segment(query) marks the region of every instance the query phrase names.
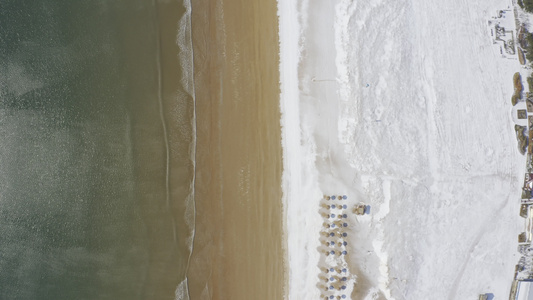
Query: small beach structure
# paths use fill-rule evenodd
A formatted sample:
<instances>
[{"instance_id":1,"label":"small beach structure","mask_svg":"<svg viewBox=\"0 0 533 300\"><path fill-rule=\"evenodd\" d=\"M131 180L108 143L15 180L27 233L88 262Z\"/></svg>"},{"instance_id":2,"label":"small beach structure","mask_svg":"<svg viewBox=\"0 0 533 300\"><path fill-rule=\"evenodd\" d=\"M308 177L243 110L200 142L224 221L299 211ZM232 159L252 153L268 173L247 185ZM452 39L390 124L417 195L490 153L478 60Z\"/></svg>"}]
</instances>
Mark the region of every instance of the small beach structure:
<instances>
[{"instance_id":1,"label":"small beach structure","mask_svg":"<svg viewBox=\"0 0 533 300\"><path fill-rule=\"evenodd\" d=\"M525 176L524 181L523 190L530 191L532 191L533 189L533 173L526 173Z\"/></svg>"},{"instance_id":2,"label":"small beach structure","mask_svg":"<svg viewBox=\"0 0 533 300\"><path fill-rule=\"evenodd\" d=\"M529 280L517 280L513 282L513 284L511 290L510 300L533 300L533 281Z\"/></svg>"},{"instance_id":3,"label":"small beach structure","mask_svg":"<svg viewBox=\"0 0 533 300\"><path fill-rule=\"evenodd\" d=\"M528 235L525 233L527 232L523 232L518 235L518 243L520 244L524 244L529 242L527 241L531 241L528 239Z\"/></svg>"},{"instance_id":4,"label":"small beach structure","mask_svg":"<svg viewBox=\"0 0 533 300\"><path fill-rule=\"evenodd\" d=\"M528 214L529 206L529 204L521 204L520 211L520 216L524 218L527 218Z\"/></svg>"},{"instance_id":5,"label":"small beach structure","mask_svg":"<svg viewBox=\"0 0 533 300\"><path fill-rule=\"evenodd\" d=\"M525 218L525 232L520 233L518 237L518 240L519 244L529 244L532 242L533 238L533 205L531 204L522 204L520 208L520 216L524 218Z\"/></svg>"},{"instance_id":6,"label":"small beach structure","mask_svg":"<svg viewBox=\"0 0 533 300\"><path fill-rule=\"evenodd\" d=\"M525 222L525 232L520 233L518 237L519 244L529 244L532 242L533 238L533 205L528 205L526 206L522 205L521 208L520 215L526 219Z\"/></svg>"},{"instance_id":7,"label":"small beach structure","mask_svg":"<svg viewBox=\"0 0 533 300\"><path fill-rule=\"evenodd\" d=\"M364 215L367 209L367 205L366 205L363 203L359 203L354 207L353 212L358 215Z\"/></svg>"}]
</instances>

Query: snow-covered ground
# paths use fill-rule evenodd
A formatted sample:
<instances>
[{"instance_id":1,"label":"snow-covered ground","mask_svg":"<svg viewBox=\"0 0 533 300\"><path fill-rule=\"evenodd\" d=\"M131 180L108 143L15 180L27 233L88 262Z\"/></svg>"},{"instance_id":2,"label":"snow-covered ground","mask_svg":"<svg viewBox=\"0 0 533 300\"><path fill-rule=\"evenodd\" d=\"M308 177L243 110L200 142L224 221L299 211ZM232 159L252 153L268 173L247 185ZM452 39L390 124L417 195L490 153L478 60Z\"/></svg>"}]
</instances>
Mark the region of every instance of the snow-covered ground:
<instances>
[{"instance_id":1,"label":"snow-covered ground","mask_svg":"<svg viewBox=\"0 0 533 300\"><path fill-rule=\"evenodd\" d=\"M279 0L281 65L281 102L284 156L283 183L289 258L289 299L319 299L320 295L341 295L322 289L323 270L328 261L324 259L323 218L320 205L324 194L347 194L350 207L362 201L372 206L370 215L359 216L350 213L346 262L351 285L346 291L350 299L424 299L475 300L480 293L493 293L496 299L507 299L518 257L517 234L523 230L523 220L518 216L525 160L518 152L510 99L513 92L512 75L521 68L516 59L502 57L492 43L487 22L500 9L506 9L511 3L505 0L381 0L363 1L341 0Z\"/></svg>"}]
</instances>

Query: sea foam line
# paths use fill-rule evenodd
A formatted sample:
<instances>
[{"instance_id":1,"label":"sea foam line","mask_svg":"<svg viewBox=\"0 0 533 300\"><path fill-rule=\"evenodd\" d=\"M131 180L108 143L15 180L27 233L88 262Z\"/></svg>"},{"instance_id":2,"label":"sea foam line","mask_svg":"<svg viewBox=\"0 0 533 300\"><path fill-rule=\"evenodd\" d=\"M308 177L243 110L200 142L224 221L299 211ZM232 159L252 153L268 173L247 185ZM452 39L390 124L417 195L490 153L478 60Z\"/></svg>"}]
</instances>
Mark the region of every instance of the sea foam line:
<instances>
[{"instance_id":1,"label":"sea foam line","mask_svg":"<svg viewBox=\"0 0 533 300\"><path fill-rule=\"evenodd\" d=\"M193 253L196 228L196 210L195 193L196 171L197 128L197 112L195 92L194 71L194 50L192 46L192 23L191 16L192 6L190 0L183 0L183 6L185 11L178 24L178 32L176 38L176 43L179 49L178 56L183 75L180 81L182 87L193 101L192 135L191 147L189 153L193 168L193 172L189 194L186 200L185 221L191 230L191 235L188 241L189 251L185 273L185 279L176 286L175 297L176 300L186 300L190 299L190 295L187 275L189 271L191 258Z\"/></svg>"}]
</instances>

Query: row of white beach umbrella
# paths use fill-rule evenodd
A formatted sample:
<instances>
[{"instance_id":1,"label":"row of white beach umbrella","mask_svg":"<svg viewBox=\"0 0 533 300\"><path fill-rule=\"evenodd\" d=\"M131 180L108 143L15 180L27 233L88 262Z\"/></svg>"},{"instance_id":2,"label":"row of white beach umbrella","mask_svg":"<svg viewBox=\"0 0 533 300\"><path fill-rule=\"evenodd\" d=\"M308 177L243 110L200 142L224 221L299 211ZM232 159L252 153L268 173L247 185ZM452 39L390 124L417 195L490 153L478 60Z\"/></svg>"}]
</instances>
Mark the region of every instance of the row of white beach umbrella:
<instances>
[{"instance_id":1,"label":"row of white beach umbrella","mask_svg":"<svg viewBox=\"0 0 533 300\"><path fill-rule=\"evenodd\" d=\"M346 221L348 216L344 211L349 207L341 202L331 202L335 200L343 201L349 198L345 195L339 196L333 195L329 196L325 195L321 204L321 214L324 219L323 227L321 237L322 247L322 254L328 257L337 255L340 257L347 255L349 253L346 249L348 242L344 240L349 234L342 230L350 227ZM320 276L321 283L319 284L325 293L329 291L330 295L322 293L321 299L345 299L348 297L344 294L340 294L336 295L336 292L341 292L347 290L346 282L349 276L347 269L339 265L335 266L323 267ZM341 263L343 259L340 261L334 260L337 264Z\"/></svg>"}]
</instances>

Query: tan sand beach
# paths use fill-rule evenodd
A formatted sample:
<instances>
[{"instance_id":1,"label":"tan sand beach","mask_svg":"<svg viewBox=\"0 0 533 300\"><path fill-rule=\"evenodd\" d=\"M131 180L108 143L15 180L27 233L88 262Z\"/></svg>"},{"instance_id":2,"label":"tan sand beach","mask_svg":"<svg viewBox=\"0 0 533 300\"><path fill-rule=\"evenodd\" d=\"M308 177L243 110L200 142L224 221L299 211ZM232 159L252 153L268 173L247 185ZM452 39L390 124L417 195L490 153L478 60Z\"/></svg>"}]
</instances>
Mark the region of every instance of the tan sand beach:
<instances>
[{"instance_id":1,"label":"tan sand beach","mask_svg":"<svg viewBox=\"0 0 533 300\"><path fill-rule=\"evenodd\" d=\"M197 122L196 223L196 233L188 280L191 299L283 299L286 278L284 262L281 191L282 156L280 138L280 131L278 56L278 28L275 1L249 1L213 2L203 0L193 2L192 15Z\"/></svg>"}]
</instances>

